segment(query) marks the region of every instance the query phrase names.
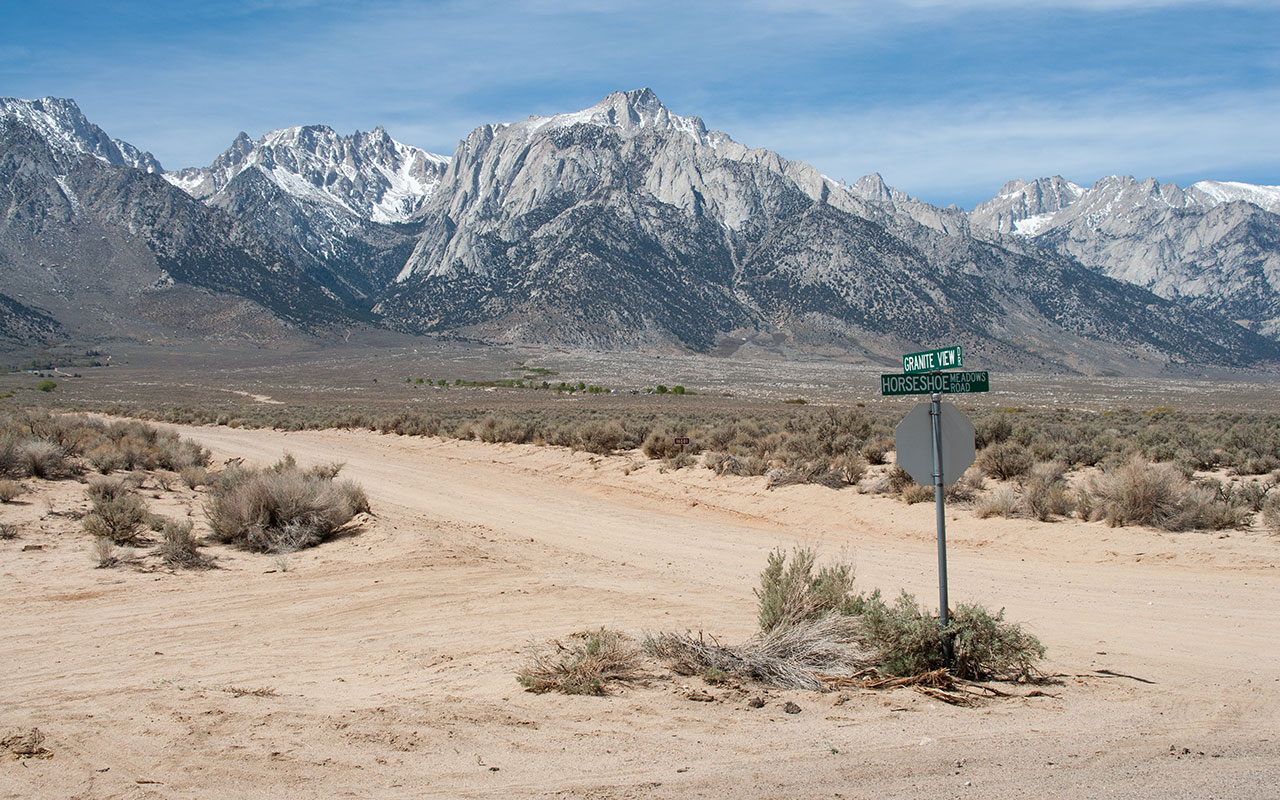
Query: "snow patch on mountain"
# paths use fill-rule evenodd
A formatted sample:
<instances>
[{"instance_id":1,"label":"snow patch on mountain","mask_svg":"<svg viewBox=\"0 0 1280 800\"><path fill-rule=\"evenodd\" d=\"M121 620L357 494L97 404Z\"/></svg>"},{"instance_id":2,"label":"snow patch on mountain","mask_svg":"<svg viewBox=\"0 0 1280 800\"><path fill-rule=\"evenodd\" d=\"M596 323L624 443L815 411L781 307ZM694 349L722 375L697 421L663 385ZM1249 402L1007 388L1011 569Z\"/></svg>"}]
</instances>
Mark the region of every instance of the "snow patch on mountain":
<instances>
[{"instance_id":1,"label":"snow patch on mountain","mask_svg":"<svg viewBox=\"0 0 1280 800\"><path fill-rule=\"evenodd\" d=\"M1206 180L1194 183L1188 189L1188 193L1198 193L1207 199L1210 204L1226 203L1238 201L1249 202L1273 213L1280 213L1280 186L1255 185L1238 182L1225 182Z\"/></svg>"},{"instance_id":2,"label":"snow patch on mountain","mask_svg":"<svg viewBox=\"0 0 1280 800\"><path fill-rule=\"evenodd\" d=\"M721 131L708 131L700 117L676 115L668 110L650 88L643 88L638 90L613 92L597 105L579 111L559 114L548 117L532 116L521 122L501 124L499 127L528 139L545 130L583 124L615 129L624 135L633 135L646 129L674 131L687 135L697 143L714 149L731 140Z\"/></svg>"},{"instance_id":3,"label":"snow patch on mountain","mask_svg":"<svg viewBox=\"0 0 1280 800\"><path fill-rule=\"evenodd\" d=\"M141 151L127 142L111 138L98 126L88 121L73 99L46 97L38 99L0 98L0 131L4 126L5 118L12 118L32 128L45 139L54 151L74 158L86 153L113 166L131 167L152 173L164 172L161 164L148 152Z\"/></svg>"},{"instance_id":4,"label":"snow patch on mountain","mask_svg":"<svg viewBox=\"0 0 1280 800\"><path fill-rule=\"evenodd\" d=\"M335 208L364 219L382 223L403 223L415 217L438 186L450 158L396 141L380 125L371 132L341 136L325 125L291 127L268 132L255 143L243 132L209 168L193 168L165 174L166 180L199 199L210 201L244 171L255 168L287 193L307 203Z\"/></svg>"}]
</instances>

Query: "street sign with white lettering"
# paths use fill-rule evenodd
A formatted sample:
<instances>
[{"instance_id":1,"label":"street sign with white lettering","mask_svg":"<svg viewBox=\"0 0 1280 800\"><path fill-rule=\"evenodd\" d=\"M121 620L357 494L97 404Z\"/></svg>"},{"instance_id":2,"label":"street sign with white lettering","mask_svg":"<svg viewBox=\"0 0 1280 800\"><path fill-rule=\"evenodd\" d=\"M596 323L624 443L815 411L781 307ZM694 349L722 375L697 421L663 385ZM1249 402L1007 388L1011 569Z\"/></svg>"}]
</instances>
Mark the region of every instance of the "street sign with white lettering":
<instances>
[{"instance_id":1,"label":"street sign with white lettering","mask_svg":"<svg viewBox=\"0 0 1280 800\"><path fill-rule=\"evenodd\" d=\"M976 372L961 372L918 374L881 374L882 396L942 393L946 394L984 392L989 391L989 374L986 370Z\"/></svg>"},{"instance_id":2,"label":"street sign with white lettering","mask_svg":"<svg viewBox=\"0 0 1280 800\"><path fill-rule=\"evenodd\" d=\"M962 349L959 345L950 347L903 355L903 369L905 374L915 374L933 372L949 369L955 369L963 366Z\"/></svg>"}]
</instances>

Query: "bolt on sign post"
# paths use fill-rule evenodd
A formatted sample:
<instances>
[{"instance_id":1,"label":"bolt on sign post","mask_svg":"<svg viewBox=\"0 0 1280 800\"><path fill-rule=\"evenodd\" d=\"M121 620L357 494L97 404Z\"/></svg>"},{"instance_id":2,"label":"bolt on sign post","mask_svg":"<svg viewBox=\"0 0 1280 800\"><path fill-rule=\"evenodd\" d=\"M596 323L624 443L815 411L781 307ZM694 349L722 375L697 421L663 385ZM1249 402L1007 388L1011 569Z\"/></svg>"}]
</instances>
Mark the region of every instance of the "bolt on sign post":
<instances>
[{"instance_id":1,"label":"bolt on sign post","mask_svg":"<svg viewBox=\"0 0 1280 800\"><path fill-rule=\"evenodd\" d=\"M962 366L961 347L955 346L903 356L904 373L900 375L881 375L882 395L930 394L930 403L918 403L894 430L898 464L919 483L935 487L940 610L940 622L944 632L949 625L945 527L945 484L954 483L975 459L975 427L953 404L940 401L943 393L989 392L988 372L939 372L940 365ZM943 636L944 658L949 666L953 655L950 637Z\"/></svg>"}]
</instances>

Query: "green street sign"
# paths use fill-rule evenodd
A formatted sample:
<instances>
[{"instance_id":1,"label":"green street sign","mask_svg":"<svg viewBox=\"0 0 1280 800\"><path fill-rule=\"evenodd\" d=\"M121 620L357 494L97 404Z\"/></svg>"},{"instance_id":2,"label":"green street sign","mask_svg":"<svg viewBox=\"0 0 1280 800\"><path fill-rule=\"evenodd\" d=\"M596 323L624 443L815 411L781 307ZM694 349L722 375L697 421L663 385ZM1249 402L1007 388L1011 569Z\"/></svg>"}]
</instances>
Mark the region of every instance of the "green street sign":
<instances>
[{"instance_id":1,"label":"green street sign","mask_svg":"<svg viewBox=\"0 0 1280 800\"><path fill-rule=\"evenodd\" d=\"M881 384L882 396L942 393L947 394L985 392L989 391L989 374L986 370L977 372L961 372L918 374L881 374Z\"/></svg>"},{"instance_id":2,"label":"green street sign","mask_svg":"<svg viewBox=\"0 0 1280 800\"><path fill-rule=\"evenodd\" d=\"M905 374L914 374L932 372L936 372L947 369L954 369L963 366L962 350L960 346L953 346L903 355L903 369Z\"/></svg>"}]
</instances>

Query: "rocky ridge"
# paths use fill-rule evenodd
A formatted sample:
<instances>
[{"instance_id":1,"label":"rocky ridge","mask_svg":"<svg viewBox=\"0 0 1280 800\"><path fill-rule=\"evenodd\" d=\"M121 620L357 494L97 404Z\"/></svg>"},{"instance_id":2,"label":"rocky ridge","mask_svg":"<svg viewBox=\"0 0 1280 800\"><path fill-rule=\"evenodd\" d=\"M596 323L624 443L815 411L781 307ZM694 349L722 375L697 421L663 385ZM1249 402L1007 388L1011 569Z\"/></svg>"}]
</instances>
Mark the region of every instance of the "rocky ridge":
<instances>
[{"instance_id":1,"label":"rocky ridge","mask_svg":"<svg viewBox=\"0 0 1280 800\"><path fill-rule=\"evenodd\" d=\"M59 322L103 280L90 261L120 261L95 303L110 328L123 326L118 308L148 309L157 327L182 319L182 302L141 303L139 290L184 295L190 303L231 302L277 321L275 332L230 313L227 326L269 338L284 329L331 330L368 320L408 333L607 349L660 348L729 354L746 345L774 351L892 359L904 349L945 339L965 342L966 351L986 364L1089 371L1186 365L1252 366L1280 359L1280 344L1257 337L1207 304L1193 309L1186 293L1163 298L1083 265L1069 248L1056 249L1027 222L1090 208L1088 191L1060 179L1008 184L996 205L970 213L920 202L872 175L848 186L768 150L747 148L696 118L672 114L648 89L616 93L584 111L476 128L448 159L400 144L380 128L344 138L325 126L288 127L253 141L243 133L210 167L157 175L57 141L77 136L43 133L10 113L4 155L12 175L9 221L0 230L0 266L33 292L11 297ZM1197 188L1193 197L1231 209L1265 197L1255 186L1216 184ZM48 117L74 131L88 128L65 117ZM1240 241L1240 250L1259 246L1257 236Z\"/></svg>"}]
</instances>

